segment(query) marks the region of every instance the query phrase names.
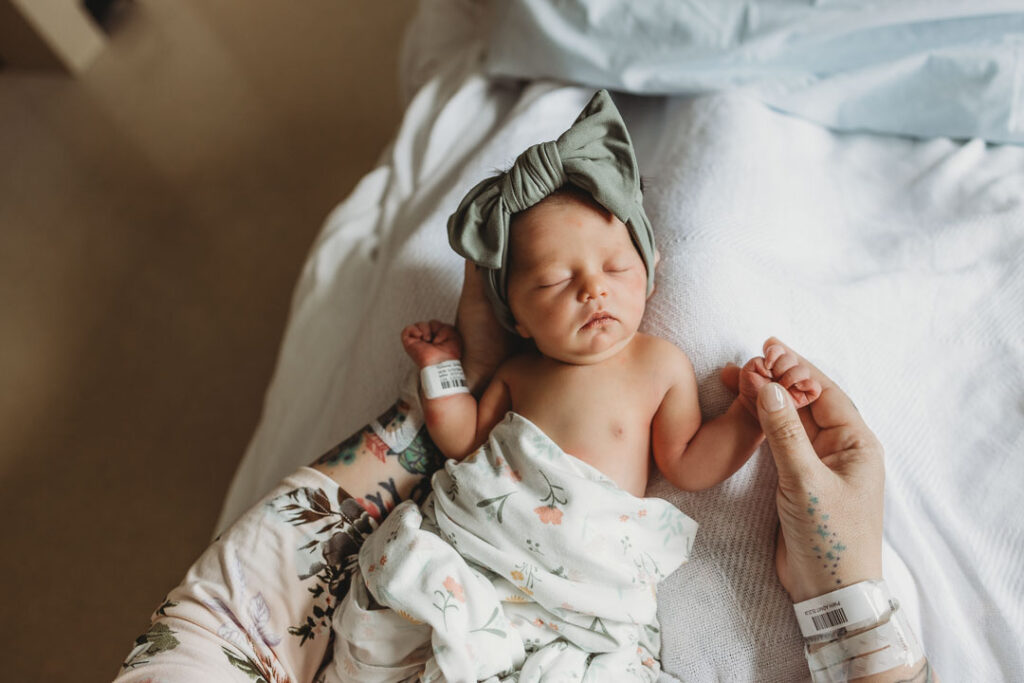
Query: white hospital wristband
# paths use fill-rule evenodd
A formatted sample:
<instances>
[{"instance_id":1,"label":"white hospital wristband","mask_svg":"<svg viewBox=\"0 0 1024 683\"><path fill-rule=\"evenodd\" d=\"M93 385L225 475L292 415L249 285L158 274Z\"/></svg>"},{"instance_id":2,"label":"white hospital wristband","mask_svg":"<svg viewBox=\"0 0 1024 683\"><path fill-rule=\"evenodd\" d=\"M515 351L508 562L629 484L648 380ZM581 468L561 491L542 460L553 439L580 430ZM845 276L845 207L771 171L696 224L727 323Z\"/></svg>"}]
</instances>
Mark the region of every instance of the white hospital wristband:
<instances>
[{"instance_id":1,"label":"white hospital wristband","mask_svg":"<svg viewBox=\"0 0 1024 683\"><path fill-rule=\"evenodd\" d=\"M423 391L427 399L439 398L461 393L470 393L460 360L451 360L422 368L420 372L420 380Z\"/></svg>"},{"instance_id":2,"label":"white hospital wristband","mask_svg":"<svg viewBox=\"0 0 1024 683\"><path fill-rule=\"evenodd\" d=\"M924 652L905 615L897 604L886 621L867 631L842 637L821 647L812 653L806 644L806 656L813 683L837 683L864 677L902 667L911 667L924 657Z\"/></svg>"},{"instance_id":3,"label":"white hospital wristband","mask_svg":"<svg viewBox=\"0 0 1024 683\"><path fill-rule=\"evenodd\" d=\"M805 641L809 643L827 642L853 631L882 622L898 605L891 597L886 583L881 580L867 580L794 604L794 610Z\"/></svg>"}]
</instances>

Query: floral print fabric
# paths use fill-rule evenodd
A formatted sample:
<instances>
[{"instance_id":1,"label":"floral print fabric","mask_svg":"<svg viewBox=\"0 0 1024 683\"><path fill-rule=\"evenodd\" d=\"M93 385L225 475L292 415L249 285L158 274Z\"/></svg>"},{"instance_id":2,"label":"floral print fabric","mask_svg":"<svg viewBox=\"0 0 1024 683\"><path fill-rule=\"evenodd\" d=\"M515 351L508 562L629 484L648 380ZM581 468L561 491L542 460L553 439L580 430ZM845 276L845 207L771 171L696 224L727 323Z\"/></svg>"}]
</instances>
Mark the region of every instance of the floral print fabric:
<instances>
[{"instance_id":1,"label":"floral print fabric","mask_svg":"<svg viewBox=\"0 0 1024 683\"><path fill-rule=\"evenodd\" d=\"M332 615L348 592L361 544L376 524L364 509L342 491L332 478L305 466L281 482L276 489L212 543L153 615L150 628L136 640L115 683L167 683L183 681L240 681L274 683L320 681L333 652Z\"/></svg>"},{"instance_id":2,"label":"floral print fabric","mask_svg":"<svg viewBox=\"0 0 1024 683\"><path fill-rule=\"evenodd\" d=\"M664 499L634 497L591 466L566 453L529 420L511 412L492 431L486 443L462 462L450 461L432 478L433 491L421 508L408 501L396 508L362 547L359 558L360 572L373 599L395 610L373 610L354 593L335 615L339 640L331 679L369 681L397 680L420 671L421 680L566 681L656 680L659 670L660 635L656 614L656 585L689 557L697 524ZM401 645L390 661L392 678L387 676L387 642ZM373 649L372 660L360 656ZM399 623L402 632L388 634Z\"/></svg>"}]
</instances>

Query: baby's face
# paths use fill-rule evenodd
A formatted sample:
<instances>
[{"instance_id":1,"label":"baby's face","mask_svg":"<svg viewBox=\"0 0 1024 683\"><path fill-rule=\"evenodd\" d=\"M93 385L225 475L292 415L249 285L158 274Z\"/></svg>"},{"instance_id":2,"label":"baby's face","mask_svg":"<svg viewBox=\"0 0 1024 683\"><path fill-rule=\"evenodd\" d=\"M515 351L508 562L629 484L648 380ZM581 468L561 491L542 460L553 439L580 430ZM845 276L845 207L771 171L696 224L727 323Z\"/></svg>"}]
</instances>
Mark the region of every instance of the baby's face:
<instances>
[{"instance_id":1,"label":"baby's face","mask_svg":"<svg viewBox=\"0 0 1024 683\"><path fill-rule=\"evenodd\" d=\"M539 351L550 358L573 364L593 364L609 358L625 347L637 332L645 307L647 274L644 263L632 242L627 227L618 218L586 199L567 194L557 201L547 200L516 216L510 234L511 265L508 276L508 298L519 335L534 339Z\"/></svg>"}]
</instances>

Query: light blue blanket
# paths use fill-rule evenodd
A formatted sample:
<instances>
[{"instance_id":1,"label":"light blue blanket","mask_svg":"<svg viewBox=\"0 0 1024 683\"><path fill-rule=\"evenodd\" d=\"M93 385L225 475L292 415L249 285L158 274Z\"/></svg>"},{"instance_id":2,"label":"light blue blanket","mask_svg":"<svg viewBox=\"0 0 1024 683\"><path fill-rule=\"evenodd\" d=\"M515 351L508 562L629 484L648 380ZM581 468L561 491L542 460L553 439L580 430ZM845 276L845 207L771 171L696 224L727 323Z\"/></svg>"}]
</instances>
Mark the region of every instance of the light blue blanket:
<instances>
[{"instance_id":1,"label":"light blue blanket","mask_svg":"<svg viewBox=\"0 0 1024 683\"><path fill-rule=\"evenodd\" d=\"M494 19L485 66L490 74L532 79L550 77L597 87L643 94L684 94L738 89L774 107L837 130L891 133L923 137L981 138L995 142L1024 143L1024 4L1018 0L916 0L808 2L804 0L743 0L634 2L627 0L508 0Z\"/></svg>"}]
</instances>

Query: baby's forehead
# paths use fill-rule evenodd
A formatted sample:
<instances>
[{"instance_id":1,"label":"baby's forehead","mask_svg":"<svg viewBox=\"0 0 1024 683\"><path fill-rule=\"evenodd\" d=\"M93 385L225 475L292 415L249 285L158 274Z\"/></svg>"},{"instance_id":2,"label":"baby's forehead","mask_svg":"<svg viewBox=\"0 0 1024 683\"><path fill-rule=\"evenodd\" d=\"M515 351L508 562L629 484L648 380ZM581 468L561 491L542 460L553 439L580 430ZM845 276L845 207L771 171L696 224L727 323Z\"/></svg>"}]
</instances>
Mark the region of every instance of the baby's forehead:
<instances>
[{"instance_id":1,"label":"baby's forehead","mask_svg":"<svg viewBox=\"0 0 1024 683\"><path fill-rule=\"evenodd\" d=\"M540 269L582 256L587 255L609 258L626 252L639 254L625 225L618 221L609 222L598 227L599 233L596 239L593 227L587 228L569 221L546 224L534 222L525 222L518 226L512 225L510 232L509 266L518 271Z\"/></svg>"},{"instance_id":2,"label":"baby's forehead","mask_svg":"<svg viewBox=\"0 0 1024 683\"><path fill-rule=\"evenodd\" d=\"M509 266L519 270L543 267L578 254L581 248L578 235L587 234L583 249L593 247L611 256L626 250L639 252L626 225L592 197L589 192L573 185L565 185L527 210L512 215L509 225Z\"/></svg>"},{"instance_id":3,"label":"baby's forehead","mask_svg":"<svg viewBox=\"0 0 1024 683\"><path fill-rule=\"evenodd\" d=\"M517 232L521 234L530 230L540 231L550 226L550 222L554 219L561 223L566 215L583 214L598 215L607 220L612 217L611 212L593 198L589 192L572 185L566 185L544 198L528 209L511 215L509 224L510 239L514 239Z\"/></svg>"}]
</instances>

